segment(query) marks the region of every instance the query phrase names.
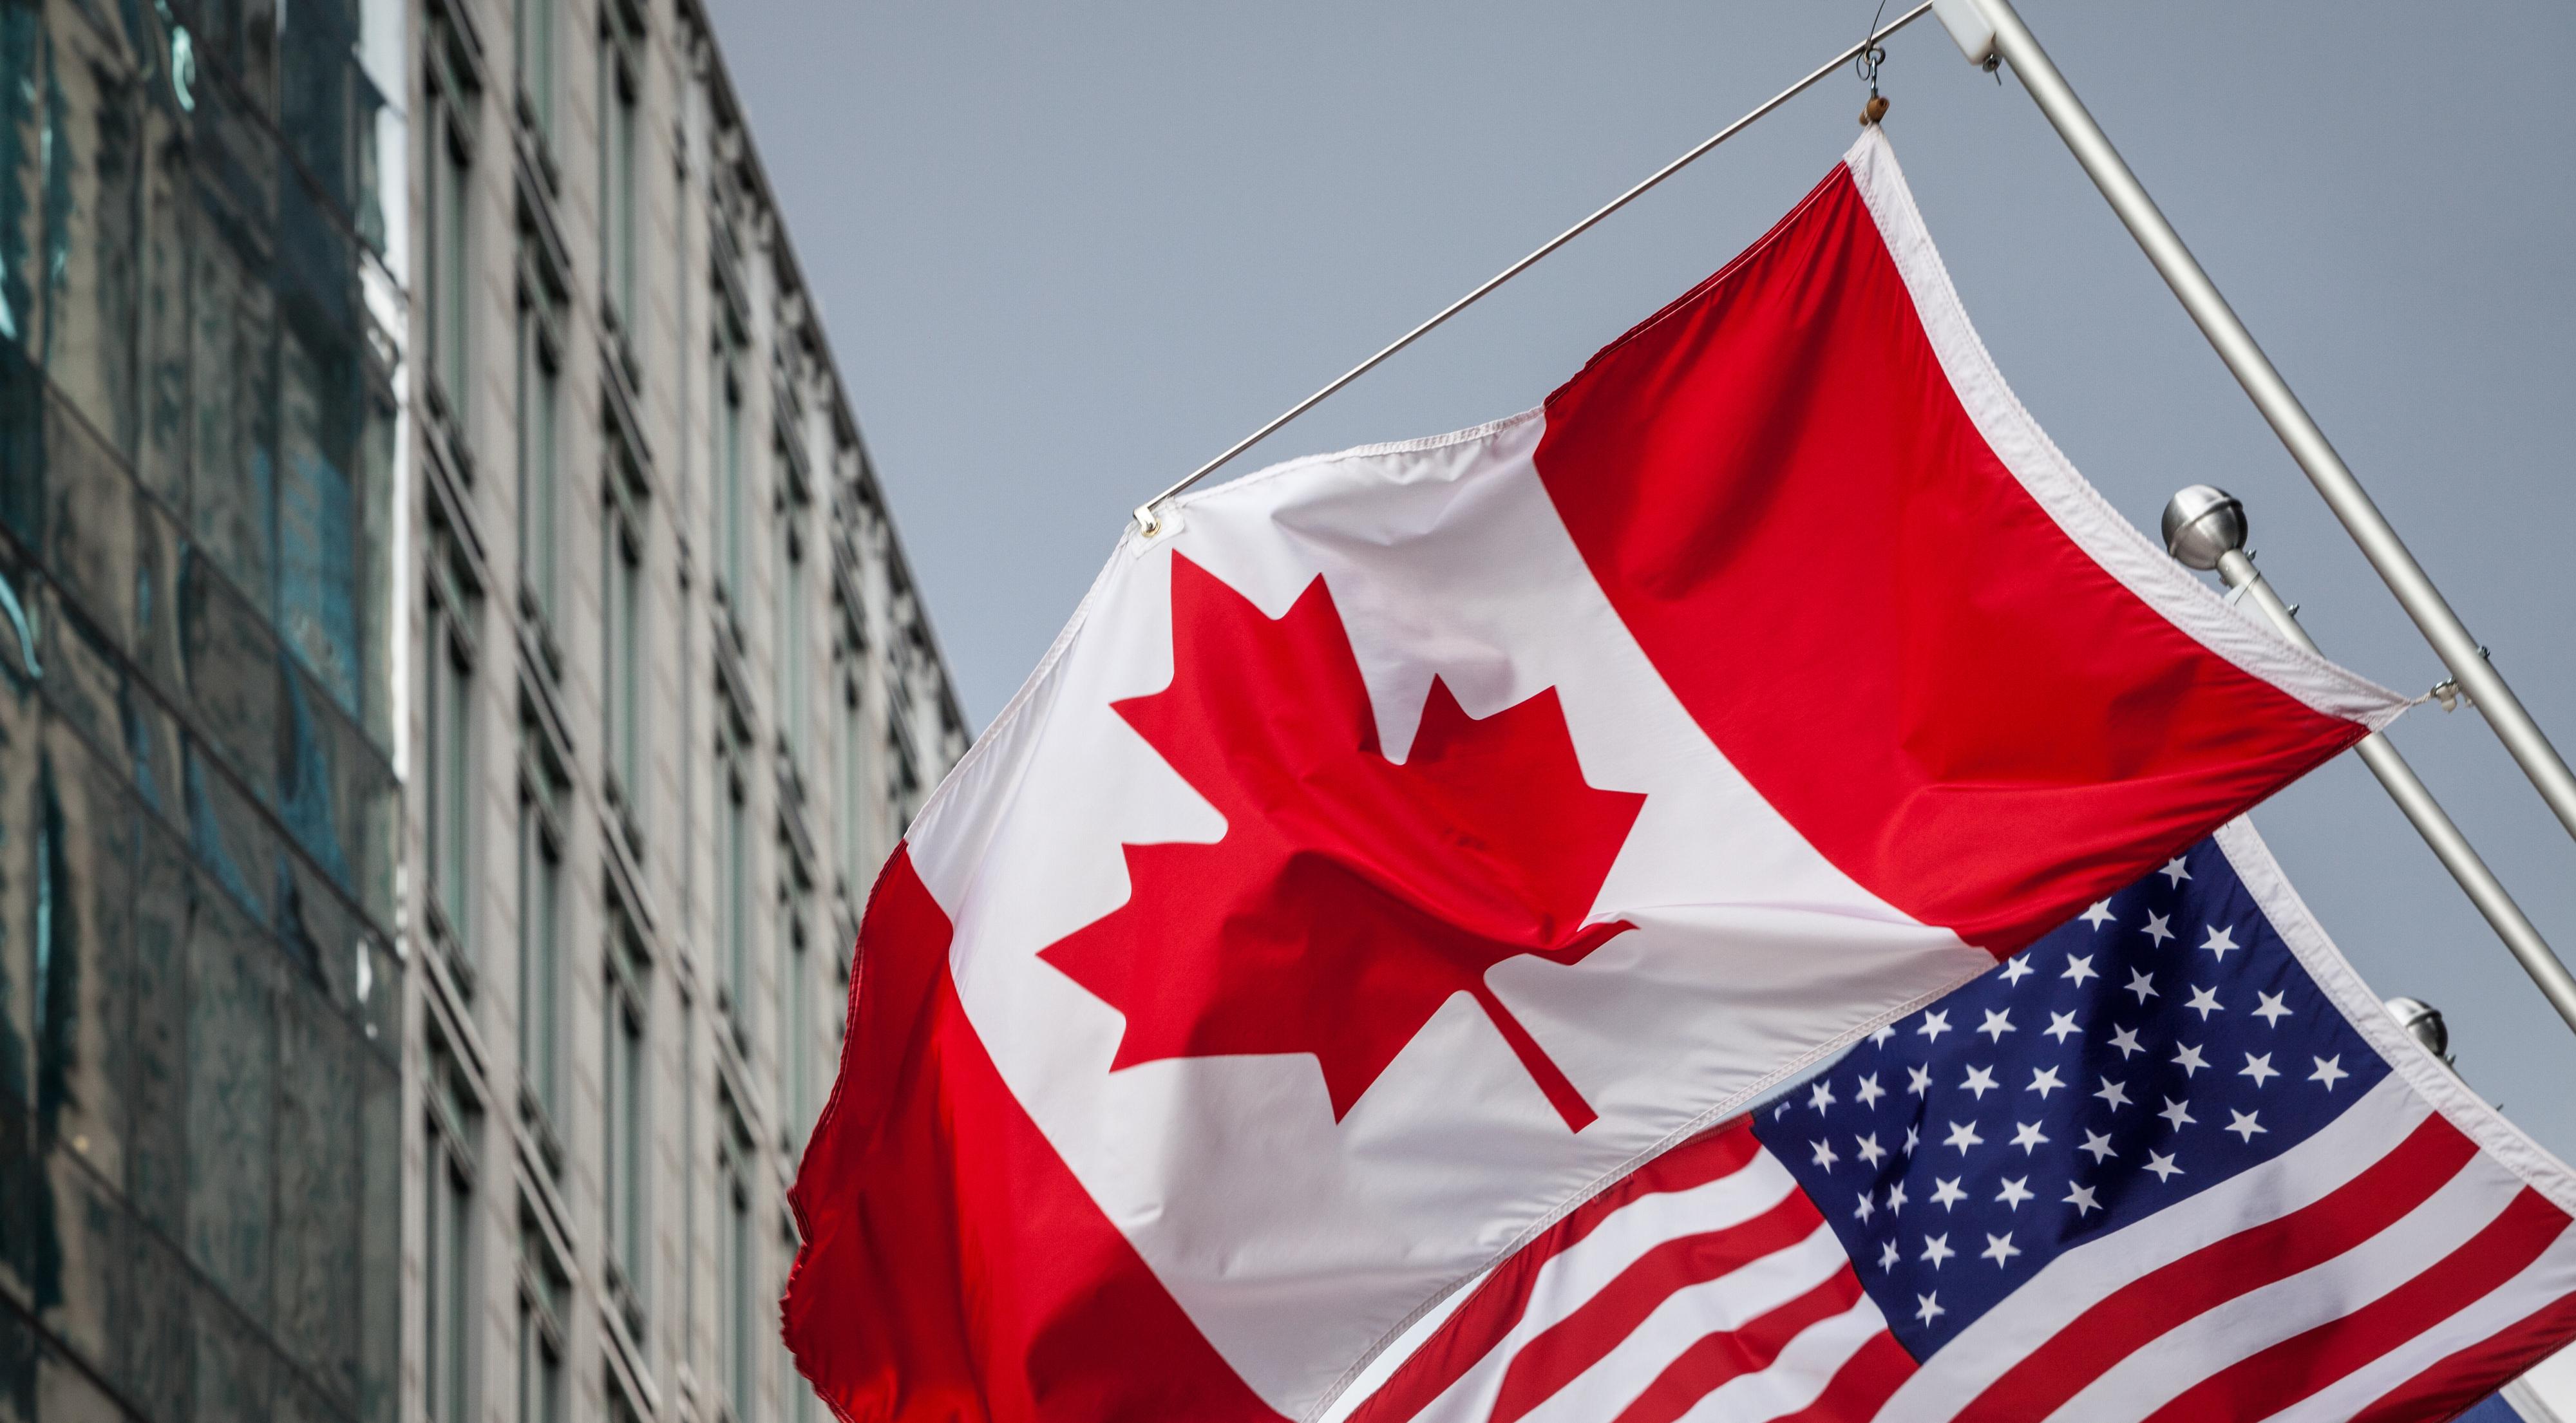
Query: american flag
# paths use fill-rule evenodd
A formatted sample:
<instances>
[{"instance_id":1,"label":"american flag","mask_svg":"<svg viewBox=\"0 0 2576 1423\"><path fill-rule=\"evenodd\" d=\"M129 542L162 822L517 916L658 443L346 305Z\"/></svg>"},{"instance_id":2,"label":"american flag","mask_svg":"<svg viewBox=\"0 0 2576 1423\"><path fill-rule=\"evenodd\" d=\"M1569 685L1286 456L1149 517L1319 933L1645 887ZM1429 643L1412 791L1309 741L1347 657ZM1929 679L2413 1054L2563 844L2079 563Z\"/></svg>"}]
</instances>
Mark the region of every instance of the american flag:
<instances>
[{"instance_id":1,"label":"american flag","mask_svg":"<svg viewBox=\"0 0 2576 1423\"><path fill-rule=\"evenodd\" d=\"M2576 1179L2406 1038L2330 946L2248 826L2238 822L1956 992L1872 1032L1838 1060L1750 1114L1690 1138L1573 1210L1411 1328L1345 1398L1355 1423L1406 1420L1774 1421L2448 1419L2576 1334Z\"/></svg>"}]
</instances>

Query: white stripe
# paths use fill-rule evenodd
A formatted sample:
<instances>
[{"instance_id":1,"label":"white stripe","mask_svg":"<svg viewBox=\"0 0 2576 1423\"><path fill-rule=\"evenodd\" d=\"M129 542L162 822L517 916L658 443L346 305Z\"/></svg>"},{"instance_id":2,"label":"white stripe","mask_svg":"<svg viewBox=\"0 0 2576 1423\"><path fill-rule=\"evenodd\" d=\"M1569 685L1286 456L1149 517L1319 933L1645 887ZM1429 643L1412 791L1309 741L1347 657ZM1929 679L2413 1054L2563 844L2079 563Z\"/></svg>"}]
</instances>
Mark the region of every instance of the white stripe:
<instances>
[{"instance_id":1,"label":"white stripe","mask_svg":"<svg viewBox=\"0 0 2576 1423\"><path fill-rule=\"evenodd\" d=\"M1794 1177L1766 1150L1758 1150L1745 1166L1730 1175L1689 1190L1646 1195L1605 1217L1585 1238L1549 1260L1535 1275L1526 1309L1515 1326L1464 1375L1416 1416L1423 1419L1484 1417L1513 1357L1529 1340L1569 1316L1645 1254L1668 1240L1725 1228L1747 1221L1774 1207L1798 1189ZM1469 1405L1460 1401L1479 1398L1483 1402Z\"/></svg>"},{"instance_id":2,"label":"white stripe","mask_svg":"<svg viewBox=\"0 0 2576 1423\"><path fill-rule=\"evenodd\" d=\"M2275 1344L2341 1318L2377 1300L2462 1247L2510 1204L2522 1185L2492 1163L2473 1157L2448 1183L2386 1229L2344 1253L2303 1272L2251 1291L2182 1323L2112 1367L2051 1416L2074 1423L2122 1423L2144 1417L2204 1379Z\"/></svg>"},{"instance_id":3,"label":"white stripe","mask_svg":"<svg viewBox=\"0 0 2576 1423\"><path fill-rule=\"evenodd\" d=\"M1889 1400L1878 1417L1907 1423L1932 1423L1953 1417L2003 1373L2057 1333L2074 1317L2133 1280L2219 1240L2314 1203L2359 1174L2432 1113L2394 1074L2384 1078L2314 1136L2280 1156L2121 1230L2066 1251L1938 1351Z\"/></svg>"},{"instance_id":4,"label":"white stripe","mask_svg":"<svg viewBox=\"0 0 2576 1423\"><path fill-rule=\"evenodd\" d=\"M2405 1079L2483 1151L2520 1176L2564 1212L2576 1217L2576 1172L2511 1123L2405 1032L2335 947L2247 819L2241 817L2219 828L2214 837L2261 911L2315 981L2359 1033Z\"/></svg>"},{"instance_id":5,"label":"white stripe","mask_svg":"<svg viewBox=\"0 0 2576 1423\"><path fill-rule=\"evenodd\" d=\"M1846 1269L1848 1262L1830 1225L1820 1221L1812 1233L1800 1243L1753 1261L1721 1277L1674 1292L1602 1358L1526 1416L1526 1423L1592 1423L1615 1416L1690 1347L1709 1334L1733 1331L1807 1293Z\"/></svg>"},{"instance_id":6,"label":"white stripe","mask_svg":"<svg viewBox=\"0 0 2576 1423\"><path fill-rule=\"evenodd\" d=\"M2576 1292L2576 1238L2564 1232L2552 1246L2518 1274L2446 1320L2275 1417L2281 1423L2303 1420L2315 1423L2340 1423L2445 1357L2507 1329L2546 1304Z\"/></svg>"},{"instance_id":7,"label":"white stripe","mask_svg":"<svg viewBox=\"0 0 2576 1423\"><path fill-rule=\"evenodd\" d=\"M1864 1345L1887 1332L1886 1320L1866 1294L1851 1309L1808 1327L1787 1344L1769 1369L1735 1379L1710 1394L1684 1416L1684 1423L1750 1423L1777 1418L1810 1406Z\"/></svg>"}]
</instances>

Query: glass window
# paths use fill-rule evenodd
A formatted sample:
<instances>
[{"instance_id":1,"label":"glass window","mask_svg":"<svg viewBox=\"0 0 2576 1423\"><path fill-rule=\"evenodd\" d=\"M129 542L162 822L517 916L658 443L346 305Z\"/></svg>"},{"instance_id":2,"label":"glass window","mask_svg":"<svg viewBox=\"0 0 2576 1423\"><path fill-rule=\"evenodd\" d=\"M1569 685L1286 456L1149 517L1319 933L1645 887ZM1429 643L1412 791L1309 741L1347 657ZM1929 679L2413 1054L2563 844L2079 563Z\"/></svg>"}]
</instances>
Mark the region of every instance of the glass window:
<instances>
[{"instance_id":1,"label":"glass window","mask_svg":"<svg viewBox=\"0 0 2576 1423\"><path fill-rule=\"evenodd\" d=\"M642 534L640 514L628 503L623 482L607 516L609 555L604 573L603 686L605 745L616 789L631 815L641 816L642 625L644 594L641 564ZM622 481L625 475L618 470L610 478Z\"/></svg>"},{"instance_id":2,"label":"glass window","mask_svg":"<svg viewBox=\"0 0 2576 1423\"><path fill-rule=\"evenodd\" d=\"M645 968L639 944L622 914L613 914L605 961L603 1176L612 1287L622 1292L631 1324L640 1314L647 1233L644 1169L646 1157L646 1035L648 1020Z\"/></svg>"},{"instance_id":3,"label":"glass window","mask_svg":"<svg viewBox=\"0 0 2576 1423\"><path fill-rule=\"evenodd\" d=\"M518 1385L517 1416L520 1423L565 1423L567 1403L565 1383L566 1315L570 1300L569 1277L531 1212L521 1223L521 1281L518 1329Z\"/></svg>"},{"instance_id":4,"label":"glass window","mask_svg":"<svg viewBox=\"0 0 2576 1423\"><path fill-rule=\"evenodd\" d=\"M721 380L721 397L717 426L719 448L717 453L724 586L728 595L738 603L741 596L744 556L745 489L742 456L742 393L739 383L728 369Z\"/></svg>"},{"instance_id":5,"label":"glass window","mask_svg":"<svg viewBox=\"0 0 2576 1423\"><path fill-rule=\"evenodd\" d=\"M530 1096L552 1132L561 1123L561 1048L562 1000L561 970L562 870L558 846L532 787L523 798L519 824L520 954L519 1017L521 1070Z\"/></svg>"},{"instance_id":6,"label":"glass window","mask_svg":"<svg viewBox=\"0 0 2576 1423\"><path fill-rule=\"evenodd\" d=\"M779 1026L775 1034L778 1063L778 1098L782 1120L781 1141L791 1153L801 1151L811 1114L810 1018L812 1003L809 976L811 960L805 929L802 896L791 896L785 907L780 942Z\"/></svg>"},{"instance_id":7,"label":"glass window","mask_svg":"<svg viewBox=\"0 0 2576 1423\"><path fill-rule=\"evenodd\" d=\"M473 781L472 709L475 597L456 575L455 554L442 533L431 540L430 596L431 632L425 651L424 685L427 732L423 758L428 876L445 939L460 967L471 967L471 792Z\"/></svg>"},{"instance_id":8,"label":"glass window","mask_svg":"<svg viewBox=\"0 0 2576 1423\"><path fill-rule=\"evenodd\" d=\"M871 877L867 849L862 842L866 832L863 811L866 797L861 762L861 709L854 685L845 684L836 701L834 789L837 806L836 824L845 892L856 902L869 892Z\"/></svg>"},{"instance_id":9,"label":"glass window","mask_svg":"<svg viewBox=\"0 0 2576 1423\"><path fill-rule=\"evenodd\" d=\"M753 1213L755 1160L751 1135L730 1099L721 1100L725 1136L719 1147L724 1216L717 1234L720 1346L724 1392L736 1423L753 1419L756 1350L765 1333L761 1326Z\"/></svg>"},{"instance_id":10,"label":"glass window","mask_svg":"<svg viewBox=\"0 0 2576 1423\"><path fill-rule=\"evenodd\" d=\"M470 253L474 94L464 83L464 71L453 62L455 40L442 22L433 21L429 35L428 122L424 125L428 178L425 187L428 251L420 276L429 368L445 399L452 423L463 426L470 355Z\"/></svg>"},{"instance_id":11,"label":"glass window","mask_svg":"<svg viewBox=\"0 0 2576 1423\"><path fill-rule=\"evenodd\" d=\"M517 495L520 572L529 600L549 619L554 617L558 598L560 445L560 370L554 332L560 323L559 306L543 293L524 293L519 308L519 332L516 344Z\"/></svg>"},{"instance_id":12,"label":"glass window","mask_svg":"<svg viewBox=\"0 0 2576 1423\"><path fill-rule=\"evenodd\" d=\"M791 754L801 763L805 754L805 726L809 686L809 627L803 542L797 523L804 511L802 506L790 499L780 513L776 621L777 655L775 696L781 735Z\"/></svg>"},{"instance_id":13,"label":"glass window","mask_svg":"<svg viewBox=\"0 0 2576 1423\"><path fill-rule=\"evenodd\" d=\"M536 132L550 139L553 131L556 78L555 49L557 0L515 0L516 66L521 98Z\"/></svg>"},{"instance_id":14,"label":"glass window","mask_svg":"<svg viewBox=\"0 0 2576 1423\"><path fill-rule=\"evenodd\" d=\"M747 811L738 763L729 777L730 787L723 803L721 821L720 909L723 939L726 1005L732 1016L737 1044L748 1044L747 1029L750 945Z\"/></svg>"},{"instance_id":15,"label":"glass window","mask_svg":"<svg viewBox=\"0 0 2576 1423\"><path fill-rule=\"evenodd\" d=\"M602 201L601 252L602 294L621 322L631 328L635 311L637 136L637 75L623 23L609 7L602 7L608 32L603 37L601 66L599 160Z\"/></svg>"},{"instance_id":16,"label":"glass window","mask_svg":"<svg viewBox=\"0 0 2576 1423\"><path fill-rule=\"evenodd\" d=\"M437 1423L468 1423L474 1414L471 1398L471 1342L474 1216L473 1193L481 1112L461 1069L442 1043L433 1038L428 1049L428 1129L424 1322L425 1365L424 1378L428 1416Z\"/></svg>"}]
</instances>

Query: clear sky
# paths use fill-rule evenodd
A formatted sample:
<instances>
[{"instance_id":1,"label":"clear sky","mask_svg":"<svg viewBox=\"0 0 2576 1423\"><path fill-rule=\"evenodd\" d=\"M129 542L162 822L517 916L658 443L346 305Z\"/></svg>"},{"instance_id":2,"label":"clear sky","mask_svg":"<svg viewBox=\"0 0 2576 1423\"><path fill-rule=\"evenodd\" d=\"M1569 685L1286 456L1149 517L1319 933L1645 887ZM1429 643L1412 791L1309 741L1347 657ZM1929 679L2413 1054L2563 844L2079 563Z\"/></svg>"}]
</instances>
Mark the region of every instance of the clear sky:
<instances>
[{"instance_id":1,"label":"clear sky","mask_svg":"<svg viewBox=\"0 0 2576 1423\"><path fill-rule=\"evenodd\" d=\"M971 718L996 713L1072 610L1135 504L1864 32L1873 4L1850 0L1636 3L969 4L719 0L721 39ZM2576 493L2565 430L2576 395L2576 169L2567 144L2576 7L2550 3L2020 3L2034 30L2544 727L2576 752ZM2332 656L2411 694L2442 670L2013 80L1975 74L1929 18L1890 42L1887 130L1979 330L2026 405L2120 510L2150 532L2175 487L2214 481L2246 498L2260 561ZM1254 451L1233 472L1302 453L1447 431L1533 406L1599 346L1721 264L1820 178L1852 138L1862 87L1832 79ZM2562 1155L2576 1157L2576 1037L2560 1024L2359 764L2345 757L2256 813L2305 898L2380 993L2419 995L2446 1011L2468 1079ZM2576 849L2474 714L2425 707L2393 734L2547 934L2576 953Z\"/></svg>"}]
</instances>

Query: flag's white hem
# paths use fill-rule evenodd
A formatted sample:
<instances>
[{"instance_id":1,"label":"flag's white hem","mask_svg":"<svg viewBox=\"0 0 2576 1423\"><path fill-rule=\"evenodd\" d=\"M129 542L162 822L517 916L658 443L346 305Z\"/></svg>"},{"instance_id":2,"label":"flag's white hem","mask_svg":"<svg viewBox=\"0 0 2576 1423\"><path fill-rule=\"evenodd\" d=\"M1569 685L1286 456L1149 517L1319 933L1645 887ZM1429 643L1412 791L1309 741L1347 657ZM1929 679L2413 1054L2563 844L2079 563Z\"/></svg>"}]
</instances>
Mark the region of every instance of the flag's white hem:
<instances>
[{"instance_id":1,"label":"flag's white hem","mask_svg":"<svg viewBox=\"0 0 2576 1423\"><path fill-rule=\"evenodd\" d=\"M2293 887L2248 819L2240 817L2219 828L2214 838L2257 905L2312 979L2406 1084L2478 1146L2564 1212L2576 1218L2576 1172L2506 1118L2406 1032L2340 952Z\"/></svg>"},{"instance_id":2,"label":"flag's white hem","mask_svg":"<svg viewBox=\"0 0 2576 1423\"><path fill-rule=\"evenodd\" d=\"M2315 711L2382 729L2406 710L2407 699L2231 611L2221 596L2148 539L2085 480L2012 392L1972 324L1908 189L1891 146L1877 127L1871 125L1845 155L1844 163L1912 297L1918 317L1958 399L1996 456L2069 537L2129 591L2203 646L2248 673L2275 685Z\"/></svg>"}]
</instances>

